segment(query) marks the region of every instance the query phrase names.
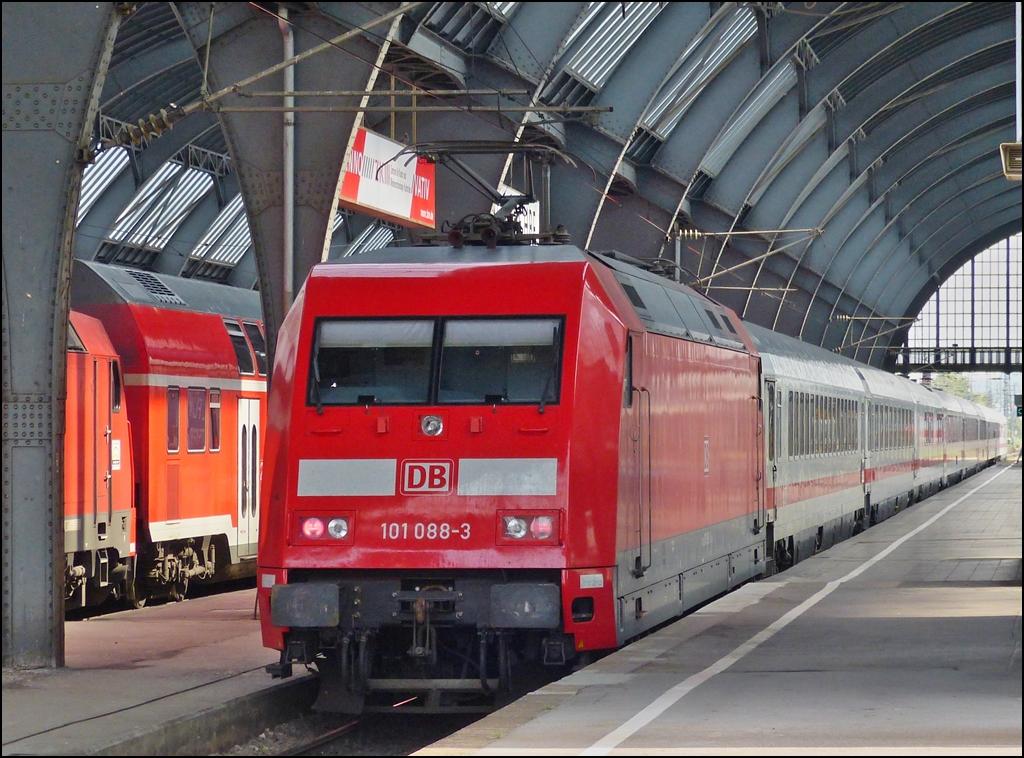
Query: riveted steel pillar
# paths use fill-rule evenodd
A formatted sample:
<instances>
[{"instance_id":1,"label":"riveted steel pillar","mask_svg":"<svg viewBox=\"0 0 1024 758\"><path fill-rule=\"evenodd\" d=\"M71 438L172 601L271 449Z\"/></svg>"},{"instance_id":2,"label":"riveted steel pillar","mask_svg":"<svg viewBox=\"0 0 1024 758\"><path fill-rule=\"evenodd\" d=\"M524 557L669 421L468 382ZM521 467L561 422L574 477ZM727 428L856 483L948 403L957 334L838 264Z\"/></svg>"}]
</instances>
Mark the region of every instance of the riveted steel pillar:
<instances>
[{"instance_id":1,"label":"riveted steel pillar","mask_svg":"<svg viewBox=\"0 0 1024 758\"><path fill-rule=\"evenodd\" d=\"M270 355L274 352L277 331L285 315L283 238L284 230L284 187L283 121L281 113L228 113L219 113L246 207L256 259ZM346 145L355 116L351 113L295 113L294 170L294 257L293 292L298 293L312 266L319 261L328 230ZM282 62L284 45L279 19L256 7L240 3L215 4L211 24L209 3L174 3L175 9L202 66L209 60L208 79L212 93ZM295 86L298 91L354 90L366 87L379 46L360 35L294 65ZM347 28L325 14L291 11L296 56L345 32ZM230 95L218 101L213 108L281 105L281 100ZM281 92L284 87L284 74L279 71L244 88L246 92ZM338 105L338 98L302 97L295 105L303 106Z\"/></svg>"},{"instance_id":2,"label":"riveted steel pillar","mask_svg":"<svg viewBox=\"0 0 1024 758\"><path fill-rule=\"evenodd\" d=\"M2 3L3 57L2 343L3 666L21 669L64 665L63 607L64 590L62 453L68 299L75 216L84 164L80 160L88 143L120 16L113 3Z\"/></svg>"}]
</instances>

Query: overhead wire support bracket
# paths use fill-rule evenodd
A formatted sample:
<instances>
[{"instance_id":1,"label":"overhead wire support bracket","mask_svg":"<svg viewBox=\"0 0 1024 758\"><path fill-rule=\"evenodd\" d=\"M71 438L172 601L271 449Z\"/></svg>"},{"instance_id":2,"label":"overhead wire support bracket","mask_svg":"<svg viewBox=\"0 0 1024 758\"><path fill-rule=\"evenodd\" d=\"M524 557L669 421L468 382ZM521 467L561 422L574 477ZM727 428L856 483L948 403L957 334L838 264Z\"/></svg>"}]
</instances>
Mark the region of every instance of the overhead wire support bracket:
<instances>
[{"instance_id":1,"label":"overhead wire support bracket","mask_svg":"<svg viewBox=\"0 0 1024 758\"><path fill-rule=\"evenodd\" d=\"M151 114L147 119L140 119L137 124L129 125L111 139L102 143L103 148L129 144L138 145L142 140L162 135L163 131L172 129L174 124L195 112L201 110L211 110L214 103L230 94L238 94L242 88L261 80L312 56L338 45L396 17L406 13L424 2L409 2L361 26L351 29L332 39L255 74L185 106L170 103L166 109L161 109L158 114Z\"/></svg>"}]
</instances>

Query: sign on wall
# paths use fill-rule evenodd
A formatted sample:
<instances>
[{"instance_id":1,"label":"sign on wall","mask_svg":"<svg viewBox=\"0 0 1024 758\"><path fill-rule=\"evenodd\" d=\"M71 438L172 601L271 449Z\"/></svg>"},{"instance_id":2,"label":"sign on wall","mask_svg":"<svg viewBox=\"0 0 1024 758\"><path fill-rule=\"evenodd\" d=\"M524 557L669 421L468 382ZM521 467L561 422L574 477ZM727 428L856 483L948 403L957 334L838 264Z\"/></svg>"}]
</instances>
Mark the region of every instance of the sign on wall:
<instances>
[{"instance_id":1,"label":"sign on wall","mask_svg":"<svg viewBox=\"0 0 1024 758\"><path fill-rule=\"evenodd\" d=\"M343 169L344 175L339 201L342 206L406 226L435 228L435 165L424 159L408 154L394 158L406 146L359 127L348 161Z\"/></svg>"}]
</instances>

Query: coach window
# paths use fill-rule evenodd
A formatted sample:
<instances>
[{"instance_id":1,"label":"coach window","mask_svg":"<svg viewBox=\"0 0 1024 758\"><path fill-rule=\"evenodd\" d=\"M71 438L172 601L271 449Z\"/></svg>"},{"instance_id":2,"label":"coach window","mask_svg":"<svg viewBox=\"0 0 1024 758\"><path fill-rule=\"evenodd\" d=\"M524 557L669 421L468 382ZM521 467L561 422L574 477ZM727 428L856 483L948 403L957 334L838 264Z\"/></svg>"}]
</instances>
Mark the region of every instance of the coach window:
<instances>
[{"instance_id":1,"label":"coach window","mask_svg":"<svg viewBox=\"0 0 1024 758\"><path fill-rule=\"evenodd\" d=\"M790 435L792 447L792 454L795 459L800 456L800 412L799 403L800 392L794 392L790 404Z\"/></svg>"},{"instance_id":2,"label":"coach window","mask_svg":"<svg viewBox=\"0 0 1024 758\"><path fill-rule=\"evenodd\" d=\"M787 416L787 451L789 459L794 457L794 413L793 408L794 404L793 395L793 391L788 391Z\"/></svg>"},{"instance_id":3,"label":"coach window","mask_svg":"<svg viewBox=\"0 0 1024 758\"><path fill-rule=\"evenodd\" d=\"M243 330L236 321L224 319L224 324L232 343L236 356L239 373L243 375L255 375L255 368L251 352Z\"/></svg>"},{"instance_id":4,"label":"coach window","mask_svg":"<svg viewBox=\"0 0 1024 758\"><path fill-rule=\"evenodd\" d=\"M268 365L265 341L258 324L249 322L242 322L242 325L248 337L256 358L257 372L259 376L267 376Z\"/></svg>"},{"instance_id":5,"label":"coach window","mask_svg":"<svg viewBox=\"0 0 1024 758\"><path fill-rule=\"evenodd\" d=\"M812 396L813 424L813 448L812 452L817 455L822 454L824 449L823 441L824 409L823 397L819 395Z\"/></svg>"},{"instance_id":6,"label":"coach window","mask_svg":"<svg viewBox=\"0 0 1024 758\"><path fill-rule=\"evenodd\" d=\"M806 456L810 453L810 414L809 412L810 406L808 393L800 393L801 399L801 455Z\"/></svg>"},{"instance_id":7,"label":"coach window","mask_svg":"<svg viewBox=\"0 0 1024 758\"><path fill-rule=\"evenodd\" d=\"M204 452L206 448L206 389L189 387L187 391L187 415L186 448L188 452Z\"/></svg>"},{"instance_id":8,"label":"coach window","mask_svg":"<svg viewBox=\"0 0 1024 758\"><path fill-rule=\"evenodd\" d=\"M430 390L431 360L435 324L433 320L396 319L392 320L325 320L319 324L313 349L308 401L310 405L428 404Z\"/></svg>"},{"instance_id":9,"label":"coach window","mask_svg":"<svg viewBox=\"0 0 1024 758\"><path fill-rule=\"evenodd\" d=\"M556 318L537 319L482 319L448 320L444 326L437 402L445 404L471 404L528 403L557 404L559 400L559 355L561 343L561 320Z\"/></svg>"},{"instance_id":10,"label":"coach window","mask_svg":"<svg viewBox=\"0 0 1024 758\"><path fill-rule=\"evenodd\" d=\"M221 390L214 388L210 390L209 412L210 436L210 451L215 452L219 451L221 447Z\"/></svg>"},{"instance_id":11,"label":"coach window","mask_svg":"<svg viewBox=\"0 0 1024 758\"><path fill-rule=\"evenodd\" d=\"M180 388L176 387L168 387L167 392L167 452L172 453L178 452L180 448L179 434L180 422Z\"/></svg>"}]
</instances>

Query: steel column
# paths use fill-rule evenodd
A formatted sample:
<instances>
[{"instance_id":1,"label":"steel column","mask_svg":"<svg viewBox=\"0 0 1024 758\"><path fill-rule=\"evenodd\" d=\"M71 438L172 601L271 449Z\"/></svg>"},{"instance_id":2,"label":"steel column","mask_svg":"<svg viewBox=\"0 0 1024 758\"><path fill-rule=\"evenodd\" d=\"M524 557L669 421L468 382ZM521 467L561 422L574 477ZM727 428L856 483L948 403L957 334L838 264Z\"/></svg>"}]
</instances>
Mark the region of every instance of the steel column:
<instances>
[{"instance_id":1,"label":"steel column","mask_svg":"<svg viewBox=\"0 0 1024 758\"><path fill-rule=\"evenodd\" d=\"M60 3L43 7L33 3L3 3L3 276L2 336L3 362L3 667L34 668L64 665L63 605L64 595L63 443L67 318L75 218L84 164L79 159L90 138L101 91L120 18L113 3Z\"/></svg>"}]
</instances>

